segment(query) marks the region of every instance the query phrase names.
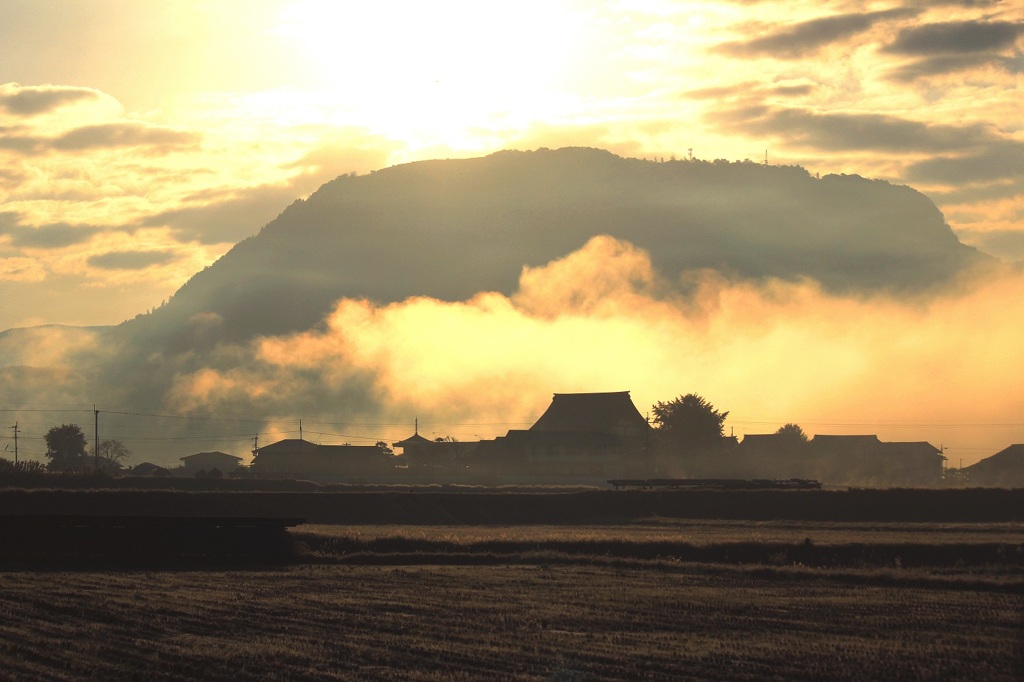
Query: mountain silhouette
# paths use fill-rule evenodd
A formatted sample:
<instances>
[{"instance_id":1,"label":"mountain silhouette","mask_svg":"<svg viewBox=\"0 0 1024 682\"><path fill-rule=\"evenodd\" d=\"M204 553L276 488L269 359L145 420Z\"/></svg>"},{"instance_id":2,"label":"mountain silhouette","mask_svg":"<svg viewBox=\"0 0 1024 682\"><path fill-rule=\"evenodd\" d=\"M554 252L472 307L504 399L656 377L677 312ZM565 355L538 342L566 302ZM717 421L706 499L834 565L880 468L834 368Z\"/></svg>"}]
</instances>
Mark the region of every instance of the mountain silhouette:
<instances>
[{"instance_id":1,"label":"mountain silhouette","mask_svg":"<svg viewBox=\"0 0 1024 682\"><path fill-rule=\"evenodd\" d=\"M993 259L960 243L931 200L913 189L854 176L813 177L803 168L689 160L661 163L621 157L593 148L505 152L474 159L423 161L333 180L305 200L297 200L254 236L239 243L215 263L192 277L164 306L114 327L13 329L0 334L0 391L13 406L37 404L130 406L134 410L173 411L191 403L172 400L206 386L205 406L259 420L302 414L380 415L391 407L374 383L379 367L364 367L346 374L343 382L320 381L318 367L294 370L266 366L252 340L326 329L325 318L341 298L365 298L379 305L425 296L444 301L465 301L485 290L514 295L525 267L538 268L580 251L595 236L606 235L644 250L669 293L686 298L694 271L711 269L736 282L813 281L830 294L849 296L914 296L941 291L967 269ZM146 457L170 457L197 436L237 435L239 427L226 421L190 422L169 418L151 426L167 444L154 443ZM42 350L72 348L49 364ZM264 371L273 389L254 389Z\"/></svg>"},{"instance_id":2,"label":"mountain silhouette","mask_svg":"<svg viewBox=\"0 0 1024 682\"><path fill-rule=\"evenodd\" d=\"M606 234L649 251L655 268L671 282L690 269L711 268L737 279L812 279L836 293L915 293L939 286L986 256L960 243L932 201L913 189L854 176L827 175L817 180L803 168L742 163L690 161L660 163L620 157L594 148L504 152L481 158L414 162L359 176L342 176L326 184L304 201L296 201L257 235L239 243L212 266L195 275L164 307L128 327L148 337L179 328L199 312L215 313L224 320L220 333L230 340L297 331L316 325L340 297L368 298L382 304L422 295L448 301L464 300L481 291L514 292L523 266L539 266L582 247L593 235Z\"/></svg>"}]
</instances>

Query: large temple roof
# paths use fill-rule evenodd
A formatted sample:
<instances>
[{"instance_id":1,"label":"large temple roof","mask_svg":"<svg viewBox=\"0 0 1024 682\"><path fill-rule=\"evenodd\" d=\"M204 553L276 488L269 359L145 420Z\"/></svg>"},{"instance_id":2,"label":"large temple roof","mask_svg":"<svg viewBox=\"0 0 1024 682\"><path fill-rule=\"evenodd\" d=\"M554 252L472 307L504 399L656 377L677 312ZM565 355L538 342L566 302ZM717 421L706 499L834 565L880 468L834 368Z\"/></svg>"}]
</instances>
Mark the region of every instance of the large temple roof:
<instances>
[{"instance_id":1,"label":"large temple roof","mask_svg":"<svg viewBox=\"0 0 1024 682\"><path fill-rule=\"evenodd\" d=\"M530 431L588 432L626 434L644 432L650 428L646 420L638 411L631 399L628 390L619 392L554 394L552 402L545 412L531 428Z\"/></svg>"}]
</instances>

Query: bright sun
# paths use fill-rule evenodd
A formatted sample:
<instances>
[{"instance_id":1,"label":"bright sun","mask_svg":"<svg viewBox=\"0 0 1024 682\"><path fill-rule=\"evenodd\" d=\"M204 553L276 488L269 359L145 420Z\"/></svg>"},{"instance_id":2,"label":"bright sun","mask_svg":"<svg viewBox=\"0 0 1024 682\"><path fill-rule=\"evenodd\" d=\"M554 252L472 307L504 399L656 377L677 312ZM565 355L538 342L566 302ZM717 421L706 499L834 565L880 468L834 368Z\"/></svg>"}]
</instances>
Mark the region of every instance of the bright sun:
<instances>
[{"instance_id":1,"label":"bright sun","mask_svg":"<svg viewBox=\"0 0 1024 682\"><path fill-rule=\"evenodd\" d=\"M516 128L539 118L557 115L570 65L578 19L550 0L502 4L456 1L427 3L396 0L368 3L341 3L330 0L301 0L283 7L277 31L291 43L304 72L313 74L317 89L328 94L337 111L368 119L379 132L404 138L414 147L442 144L458 148L466 143L473 128Z\"/></svg>"}]
</instances>

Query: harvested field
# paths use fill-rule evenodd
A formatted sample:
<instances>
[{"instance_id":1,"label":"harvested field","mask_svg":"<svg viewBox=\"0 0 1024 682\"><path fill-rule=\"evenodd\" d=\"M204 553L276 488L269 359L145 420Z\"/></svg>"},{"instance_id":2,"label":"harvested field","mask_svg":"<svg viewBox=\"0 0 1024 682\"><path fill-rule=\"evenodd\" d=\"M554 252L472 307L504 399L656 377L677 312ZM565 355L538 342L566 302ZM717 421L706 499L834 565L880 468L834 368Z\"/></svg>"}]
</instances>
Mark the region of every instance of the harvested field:
<instances>
[{"instance_id":1,"label":"harvested field","mask_svg":"<svg viewBox=\"0 0 1024 682\"><path fill-rule=\"evenodd\" d=\"M306 523L299 532L334 537L346 536L367 539L402 538L435 542L467 543L487 541L544 542L606 541L655 542L684 542L696 545L745 542L798 543L810 538L815 544L826 545L857 543L897 544L904 543L948 544L963 543L997 543L1024 544L1024 522L976 523L916 523L717 520L701 520L662 518L647 518L628 523L604 525L441 525L420 526L400 525L319 525Z\"/></svg>"},{"instance_id":2,"label":"harvested field","mask_svg":"<svg viewBox=\"0 0 1024 682\"><path fill-rule=\"evenodd\" d=\"M651 679L655 680L878 679L1018 680L1024 668L1024 527L1017 523L949 524L696 521L653 519L609 526L303 526L289 532L305 547L288 566L244 570L54 571L0 571L0 679L255 680L275 679L432 680L467 679L552 680ZM786 551L800 551L810 536L814 547L839 556L853 548L863 553L829 567L800 562ZM702 561L664 554L665 547L703 551ZM914 565L912 547L926 548L925 561ZM895 563L885 548L898 550L909 559Z\"/></svg>"},{"instance_id":3,"label":"harvested field","mask_svg":"<svg viewBox=\"0 0 1024 682\"><path fill-rule=\"evenodd\" d=\"M712 570L696 565L669 571L588 566L305 566L272 571L0 573L0 677L22 680L81 679L185 680L348 679L438 680L457 679L575 680L620 679L876 679L1015 680L1024 668L1020 639L1024 596L1003 591L857 585L829 580L780 581L748 570Z\"/></svg>"}]
</instances>

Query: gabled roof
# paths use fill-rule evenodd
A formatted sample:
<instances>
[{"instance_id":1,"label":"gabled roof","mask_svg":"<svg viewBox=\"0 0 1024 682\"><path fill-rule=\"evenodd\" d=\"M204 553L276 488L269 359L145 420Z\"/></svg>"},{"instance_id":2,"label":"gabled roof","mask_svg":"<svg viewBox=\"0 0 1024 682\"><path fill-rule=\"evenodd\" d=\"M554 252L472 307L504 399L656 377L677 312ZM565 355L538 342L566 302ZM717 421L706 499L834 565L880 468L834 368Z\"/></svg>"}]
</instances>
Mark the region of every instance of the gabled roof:
<instances>
[{"instance_id":1,"label":"gabled roof","mask_svg":"<svg viewBox=\"0 0 1024 682\"><path fill-rule=\"evenodd\" d=\"M649 430L650 426L634 405L627 390L623 392L554 394L550 406L531 428L530 431L558 431L612 433L635 433Z\"/></svg>"},{"instance_id":2,"label":"gabled roof","mask_svg":"<svg viewBox=\"0 0 1024 682\"><path fill-rule=\"evenodd\" d=\"M945 459L940 449L925 441L917 442L884 442L880 444L882 448L892 454L910 454L935 455Z\"/></svg>"},{"instance_id":3,"label":"gabled roof","mask_svg":"<svg viewBox=\"0 0 1024 682\"><path fill-rule=\"evenodd\" d=\"M187 456L182 457L179 459L187 464L194 461L211 460L224 460L224 458L228 458L241 462L243 458L217 451L210 452L202 452Z\"/></svg>"},{"instance_id":4,"label":"gabled roof","mask_svg":"<svg viewBox=\"0 0 1024 682\"><path fill-rule=\"evenodd\" d=\"M262 446L258 448L257 452L275 452L279 451L292 452L311 452L316 450L319 446L303 439L284 439L279 441Z\"/></svg>"},{"instance_id":5,"label":"gabled roof","mask_svg":"<svg viewBox=\"0 0 1024 682\"><path fill-rule=\"evenodd\" d=\"M811 442L822 444L859 445L876 445L881 442L876 435L838 435L818 434L813 437Z\"/></svg>"},{"instance_id":6,"label":"gabled roof","mask_svg":"<svg viewBox=\"0 0 1024 682\"><path fill-rule=\"evenodd\" d=\"M981 474L995 474L999 475L1012 472L1024 477L1024 444L1013 444L1001 451L963 469L972 475Z\"/></svg>"},{"instance_id":7,"label":"gabled roof","mask_svg":"<svg viewBox=\"0 0 1024 682\"><path fill-rule=\"evenodd\" d=\"M363 455L375 455L381 452L377 446L331 445L316 444L302 439L285 439L258 448L256 454L285 455L307 455L327 456L340 455L348 457Z\"/></svg>"}]
</instances>

